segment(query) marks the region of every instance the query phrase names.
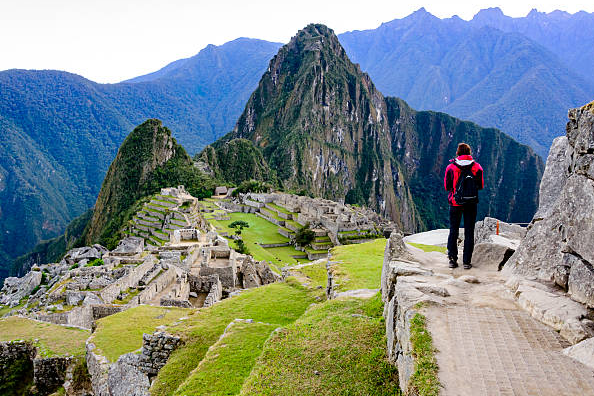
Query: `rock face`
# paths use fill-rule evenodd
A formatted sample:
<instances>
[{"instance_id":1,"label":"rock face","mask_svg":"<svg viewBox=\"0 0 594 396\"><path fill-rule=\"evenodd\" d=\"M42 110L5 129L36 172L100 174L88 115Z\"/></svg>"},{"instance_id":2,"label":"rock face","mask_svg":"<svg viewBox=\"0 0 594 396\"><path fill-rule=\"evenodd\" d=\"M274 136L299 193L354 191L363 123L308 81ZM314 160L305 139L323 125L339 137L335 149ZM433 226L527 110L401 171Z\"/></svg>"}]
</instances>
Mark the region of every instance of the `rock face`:
<instances>
[{"instance_id":1,"label":"rock face","mask_svg":"<svg viewBox=\"0 0 594 396\"><path fill-rule=\"evenodd\" d=\"M21 278L9 277L11 278L6 278L0 296L0 305L6 305L13 306L18 304L22 298L29 296L34 289L39 286L42 280L42 271L31 271Z\"/></svg>"},{"instance_id":2,"label":"rock face","mask_svg":"<svg viewBox=\"0 0 594 396\"><path fill-rule=\"evenodd\" d=\"M594 139L594 116L591 105L569 111L569 121L567 125L567 139L557 139L547 161L547 170L541 186L541 208L530 226L526 236L505 268L512 273L535 278L542 281L551 281L567 291L571 298L592 308L594 308Z\"/></svg>"}]
</instances>

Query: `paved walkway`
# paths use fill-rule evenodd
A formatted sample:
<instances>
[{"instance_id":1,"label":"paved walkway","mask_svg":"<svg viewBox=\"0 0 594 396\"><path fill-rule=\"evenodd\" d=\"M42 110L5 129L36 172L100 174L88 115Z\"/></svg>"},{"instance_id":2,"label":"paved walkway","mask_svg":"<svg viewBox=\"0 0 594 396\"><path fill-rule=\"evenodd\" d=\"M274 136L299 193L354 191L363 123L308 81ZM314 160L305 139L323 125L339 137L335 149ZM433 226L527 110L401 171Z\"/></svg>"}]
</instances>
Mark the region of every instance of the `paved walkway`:
<instances>
[{"instance_id":1,"label":"paved walkway","mask_svg":"<svg viewBox=\"0 0 594 396\"><path fill-rule=\"evenodd\" d=\"M594 395L594 370L563 354L562 350L570 345L556 331L533 318L525 311L519 307L504 285L504 275L495 270L477 268L467 271L460 269L448 270L446 256L438 252L426 253L411 247L411 251L422 264L434 270L433 280L442 279L451 295L444 306L430 306L426 312L428 328L433 337L440 378L443 388L439 395L466 396L499 395L578 396ZM458 278L463 275L471 275L480 280L479 284L469 284L449 277Z\"/></svg>"},{"instance_id":2,"label":"paved walkway","mask_svg":"<svg viewBox=\"0 0 594 396\"><path fill-rule=\"evenodd\" d=\"M522 311L462 306L454 306L443 309L431 309L428 313L429 329L434 336L435 346L438 350L439 377L444 388L441 395L548 395L552 396L571 395L594 395L594 371L562 353L569 344L554 331Z\"/></svg>"}]
</instances>

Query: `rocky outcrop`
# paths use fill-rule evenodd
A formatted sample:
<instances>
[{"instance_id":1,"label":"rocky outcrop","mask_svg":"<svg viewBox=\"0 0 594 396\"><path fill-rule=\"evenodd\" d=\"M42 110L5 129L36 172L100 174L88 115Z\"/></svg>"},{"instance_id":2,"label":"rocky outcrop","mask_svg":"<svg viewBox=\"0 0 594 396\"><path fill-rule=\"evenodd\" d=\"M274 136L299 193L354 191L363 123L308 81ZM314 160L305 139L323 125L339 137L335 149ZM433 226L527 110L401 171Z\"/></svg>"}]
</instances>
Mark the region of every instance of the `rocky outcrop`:
<instances>
[{"instance_id":1,"label":"rocky outcrop","mask_svg":"<svg viewBox=\"0 0 594 396\"><path fill-rule=\"evenodd\" d=\"M11 277L5 279L3 287L0 294L0 305L14 306L19 304L20 300L30 295L41 283L43 275L41 271L31 271L21 278Z\"/></svg>"},{"instance_id":2,"label":"rocky outcrop","mask_svg":"<svg viewBox=\"0 0 594 396\"><path fill-rule=\"evenodd\" d=\"M594 115L591 109L585 108L570 110L566 139L557 139L547 161L547 168L541 186L541 208L530 226L526 236L515 253L506 265L506 270L514 274L554 283L566 291L571 298L594 309L594 218Z\"/></svg>"},{"instance_id":3,"label":"rocky outcrop","mask_svg":"<svg viewBox=\"0 0 594 396\"><path fill-rule=\"evenodd\" d=\"M526 229L518 225L509 224L494 218L486 217L485 219L476 223L475 230L475 246L472 263L474 267L495 269L496 270L501 270L515 251L519 245L521 240L526 235Z\"/></svg>"},{"instance_id":4,"label":"rocky outcrop","mask_svg":"<svg viewBox=\"0 0 594 396\"><path fill-rule=\"evenodd\" d=\"M280 276L274 273L265 262L256 262L251 256L247 256L243 261L240 270L240 276L243 288L252 288L276 282L280 280Z\"/></svg>"}]
</instances>

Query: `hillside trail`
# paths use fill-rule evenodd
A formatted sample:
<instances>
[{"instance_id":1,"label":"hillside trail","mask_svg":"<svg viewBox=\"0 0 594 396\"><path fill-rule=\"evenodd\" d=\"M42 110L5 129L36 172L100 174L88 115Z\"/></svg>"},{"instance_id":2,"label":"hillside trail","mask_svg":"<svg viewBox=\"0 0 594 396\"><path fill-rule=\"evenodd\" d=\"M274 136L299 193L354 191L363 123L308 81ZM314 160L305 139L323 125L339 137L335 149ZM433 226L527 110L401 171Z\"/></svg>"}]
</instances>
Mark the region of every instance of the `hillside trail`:
<instances>
[{"instance_id":1,"label":"hillside trail","mask_svg":"<svg viewBox=\"0 0 594 396\"><path fill-rule=\"evenodd\" d=\"M444 284L449 294L444 305L429 305L425 311L428 329L432 335L439 369L439 379L443 387L439 395L471 396L484 395L594 395L594 370L563 354L562 350L570 345L558 332L533 318L517 304L512 294L505 286L506 277L495 268L449 269L446 255L439 252L427 252L407 244L409 251L421 265L434 271L426 282ZM418 239L406 237L404 242L423 242ZM430 244L444 245L438 238Z\"/></svg>"}]
</instances>

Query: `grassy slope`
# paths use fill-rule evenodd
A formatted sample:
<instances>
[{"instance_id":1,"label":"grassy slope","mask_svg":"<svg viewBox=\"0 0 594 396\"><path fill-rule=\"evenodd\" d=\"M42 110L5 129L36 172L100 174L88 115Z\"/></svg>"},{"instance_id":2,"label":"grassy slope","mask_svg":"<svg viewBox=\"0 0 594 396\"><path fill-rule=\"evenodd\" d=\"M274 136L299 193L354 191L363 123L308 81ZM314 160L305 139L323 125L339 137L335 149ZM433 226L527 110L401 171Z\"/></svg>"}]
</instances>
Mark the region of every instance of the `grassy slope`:
<instances>
[{"instance_id":1,"label":"grassy slope","mask_svg":"<svg viewBox=\"0 0 594 396\"><path fill-rule=\"evenodd\" d=\"M110 362L115 362L120 355L137 350L142 347L142 339L143 333L152 333L158 326L171 323L180 318L186 316L191 315L196 310L188 309L159 307L143 305L97 320L97 328L93 336L93 342L96 346L99 354L104 355Z\"/></svg>"},{"instance_id":2,"label":"grassy slope","mask_svg":"<svg viewBox=\"0 0 594 396\"><path fill-rule=\"evenodd\" d=\"M386 241L385 239L378 239L371 242L360 244L338 246L332 249L332 256L331 260L336 277L337 284L337 290L341 291L365 288L375 289L380 287L381 270L383 262L383 258Z\"/></svg>"},{"instance_id":3,"label":"grassy slope","mask_svg":"<svg viewBox=\"0 0 594 396\"><path fill-rule=\"evenodd\" d=\"M236 318L251 319L281 326L287 325L298 319L314 300L304 288L286 283L278 283L259 288L248 290L235 297L224 300L207 309L202 309L182 324L169 328L168 331L179 335L185 340L185 345L175 351L171 356L166 366L160 371L151 388L151 395L171 395L186 379L197 366L206 354L209 347L215 343L221 335L228 324ZM199 389L194 389L192 394L201 394Z\"/></svg>"},{"instance_id":4,"label":"grassy slope","mask_svg":"<svg viewBox=\"0 0 594 396\"><path fill-rule=\"evenodd\" d=\"M284 237L277 232L278 226L259 217L254 214L244 213L230 213L230 220L219 221L211 219L209 220L219 231L228 232L230 236L234 234L235 230L228 227L232 222L240 220L248 222L250 226L242 231L242 237L252 255L257 260L263 260L273 263L278 269L288 264L296 264L300 261L290 256L304 254L296 250L292 247L270 248L266 249L257 244L260 243L269 244L290 242L288 238Z\"/></svg>"},{"instance_id":5,"label":"grassy slope","mask_svg":"<svg viewBox=\"0 0 594 396\"><path fill-rule=\"evenodd\" d=\"M39 348L40 354L45 357L68 355L83 355L85 350L85 341L89 336L90 332L86 330L50 324L13 316L0 319L0 341L23 340L39 340L35 343Z\"/></svg>"},{"instance_id":6,"label":"grassy slope","mask_svg":"<svg viewBox=\"0 0 594 396\"><path fill-rule=\"evenodd\" d=\"M332 300L309 309L298 321L277 333L268 341L258 362L243 388L241 395L283 395L296 394L296 389L300 395L390 395L398 394L398 379L396 368L388 363L385 357L384 325L381 316L381 303L378 296L371 300L351 299ZM365 316L352 316L357 314Z\"/></svg>"},{"instance_id":7,"label":"grassy slope","mask_svg":"<svg viewBox=\"0 0 594 396\"><path fill-rule=\"evenodd\" d=\"M264 344L276 327L276 325L261 323L234 323L226 332L224 337L217 342L208 352L198 369L194 371L176 392L175 395L203 394L208 395L223 395L238 394L245 380L249 375L257 359L262 352Z\"/></svg>"}]
</instances>

